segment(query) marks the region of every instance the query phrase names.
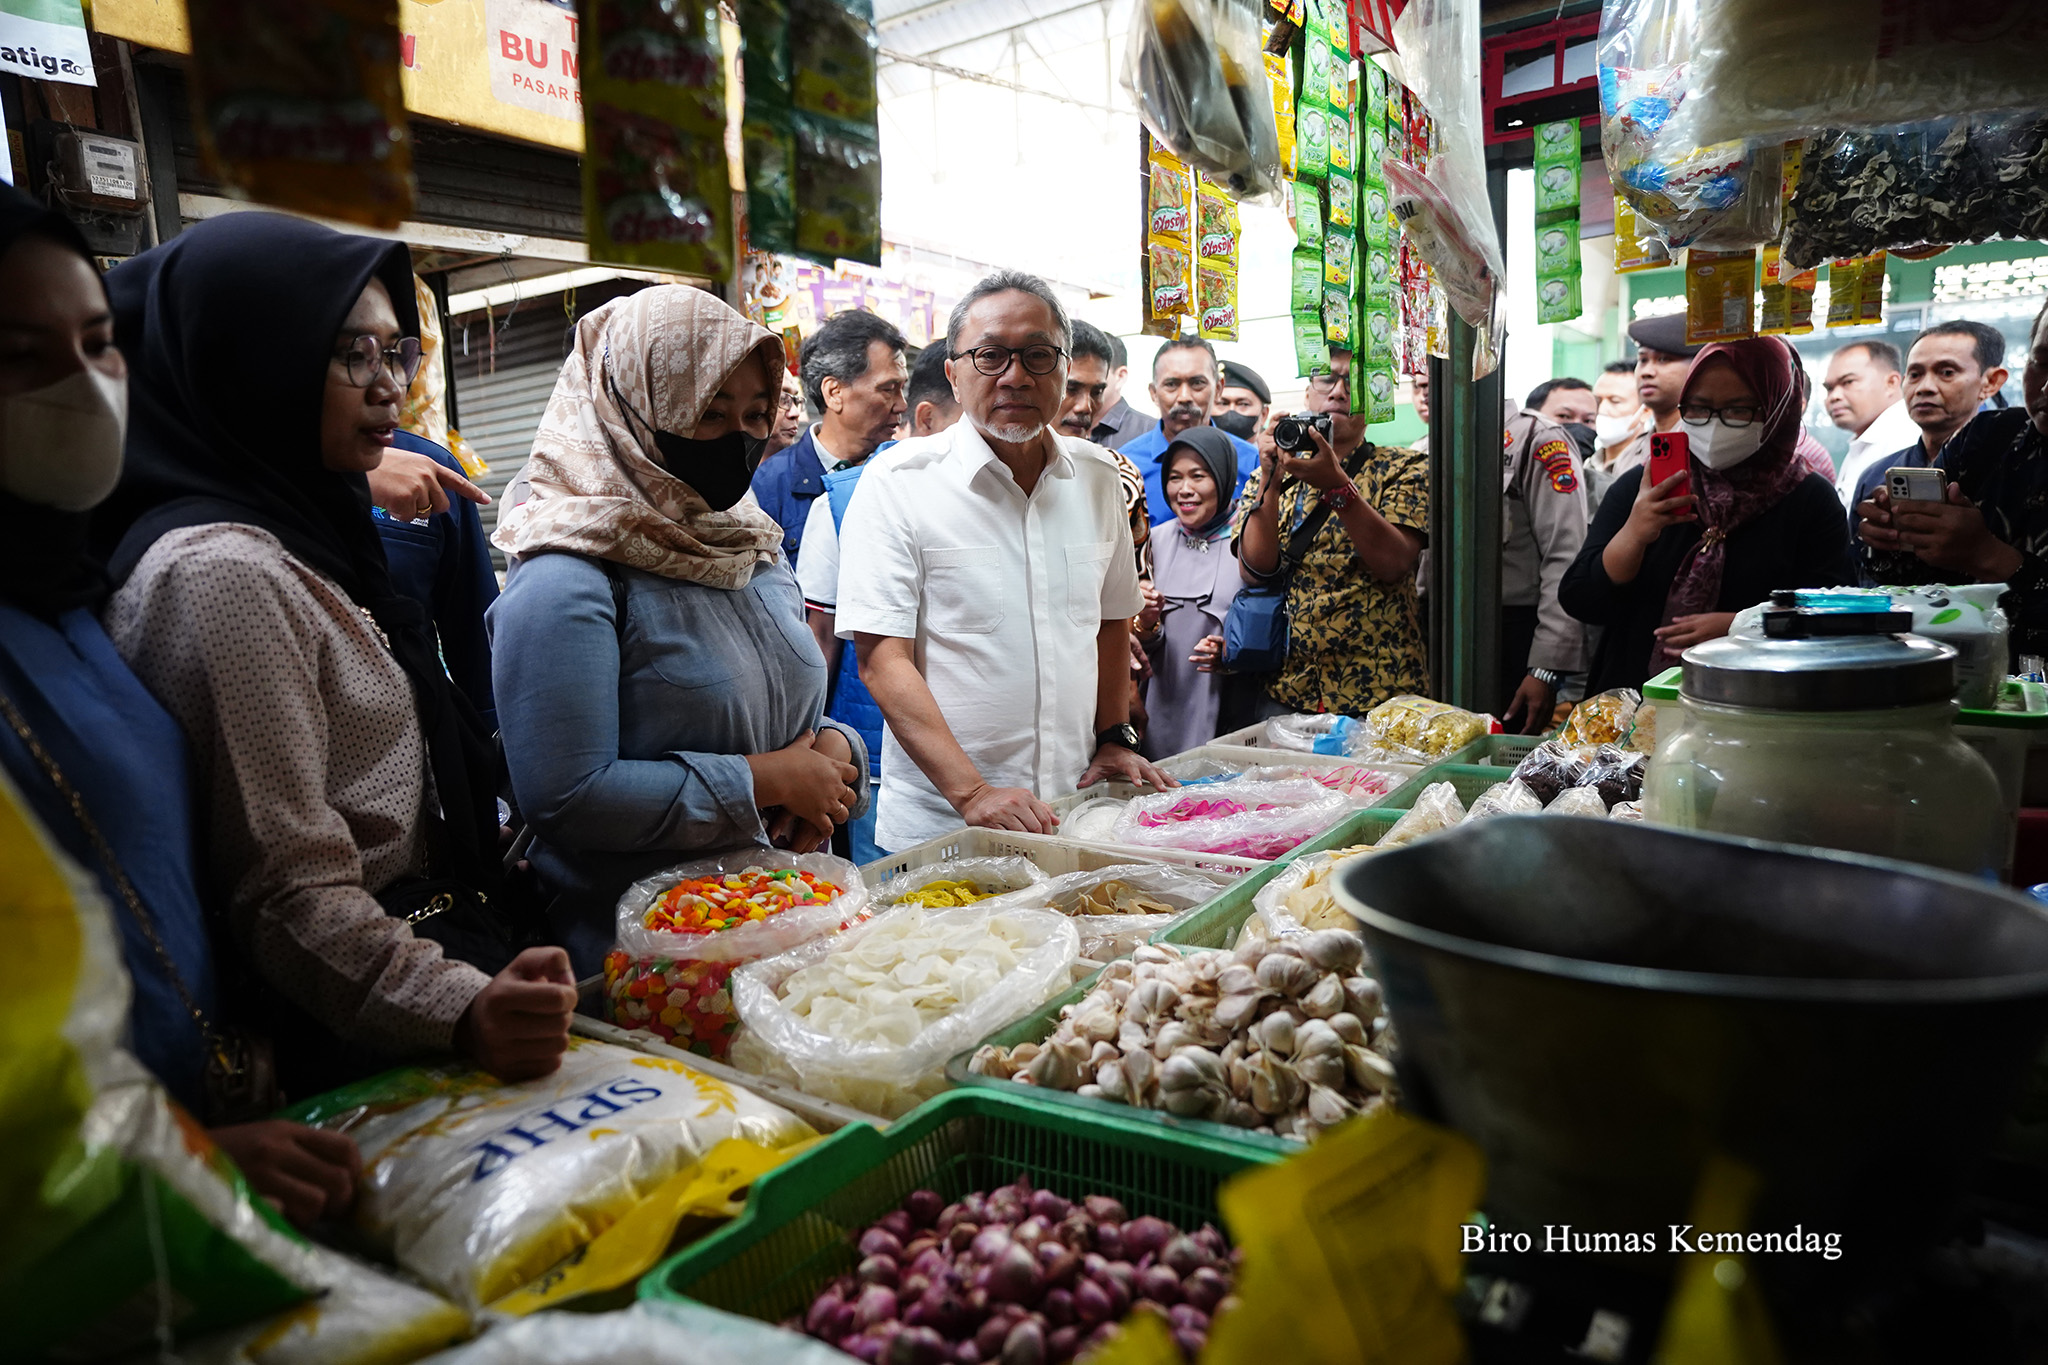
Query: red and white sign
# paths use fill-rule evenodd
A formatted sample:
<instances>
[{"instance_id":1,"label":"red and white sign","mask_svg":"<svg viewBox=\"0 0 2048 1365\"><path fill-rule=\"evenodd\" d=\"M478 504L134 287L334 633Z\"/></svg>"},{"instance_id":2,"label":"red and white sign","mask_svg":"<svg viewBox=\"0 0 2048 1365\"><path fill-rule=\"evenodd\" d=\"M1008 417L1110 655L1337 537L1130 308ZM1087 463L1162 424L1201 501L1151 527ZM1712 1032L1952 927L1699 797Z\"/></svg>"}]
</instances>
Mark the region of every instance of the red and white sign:
<instances>
[{"instance_id":1,"label":"red and white sign","mask_svg":"<svg viewBox=\"0 0 2048 1365\"><path fill-rule=\"evenodd\" d=\"M577 18L572 6L552 0L486 0L486 22L490 84L493 97L506 104L580 122L582 117L578 57Z\"/></svg>"},{"instance_id":2,"label":"red and white sign","mask_svg":"<svg viewBox=\"0 0 2048 1365\"><path fill-rule=\"evenodd\" d=\"M1351 45L1355 56L1363 56L1378 52L1395 50L1393 23L1406 7L1408 0L1350 0L1349 8L1352 24Z\"/></svg>"}]
</instances>

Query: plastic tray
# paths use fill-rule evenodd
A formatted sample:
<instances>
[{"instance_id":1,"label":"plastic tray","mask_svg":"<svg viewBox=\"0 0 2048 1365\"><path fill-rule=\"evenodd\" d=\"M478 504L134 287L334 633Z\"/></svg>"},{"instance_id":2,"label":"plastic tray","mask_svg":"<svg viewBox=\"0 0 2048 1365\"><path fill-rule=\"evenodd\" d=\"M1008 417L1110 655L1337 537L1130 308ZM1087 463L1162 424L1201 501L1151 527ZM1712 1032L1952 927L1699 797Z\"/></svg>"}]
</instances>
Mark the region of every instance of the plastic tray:
<instances>
[{"instance_id":1,"label":"plastic tray","mask_svg":"<svg viewBox=\"0 0 2048 1365\"><path fill-rule=\"evenodd\" d=\"M758 1181L738 1219L661 1264L640 1280L639 1295L646 1299L687 1299L773 1323L805 1312L820 1288L858 1263L851 1237L919 1188L932 1188L950 1201L970 1191L994 1189L1021 1176L1074 1200L1091 1193L1117 1197L1132 1215L1152 1214L1187 1229L1221 1221L1215 1205L1218 1186L1238 1171L1282 1155L1178 1133L1116 1115L1098 1116L1044 1103L1037 1094L1012 1095L978 1087L937 1096L884 1132L860 1126L846 1128Z\"/></svg>"},{"instance_id":2,"label":"plastic tray","mask_svg":"<svg viewBox=\"0 0 2048 1365\"><path fill-rule=\"evenodd\" d=\"M1248 859L1167 849L1148 849L1101 844L977 827L963 827L957 831L872 863L861 869L869 888L880 888L891 878L916 868L951 859L993 856L1020 856L1030 860L1051 877L1133 862L1152 862L1194 867L1240 875L1262 870L1267 864Z\"/></svg>"},{"instance_id":3,"label":"plastic tray","mask_svg":"<svg viewBox=\"0 0 2048 1365\"><path fill-rule=\"evenodd\" d=\"M1270 873L1235 885L1204 905L1191 910L1152 936L1151 941L1183 947L1220 948L1231 946L1240 927L1252 915L1255 894L1282 871L1286 863L1276 863ZM1335 849L1377 843L1396 823L1403 812L1384 808L1359 812L1310 845L1304 845L1287 860Z\"/></svg>"}]
</instances>

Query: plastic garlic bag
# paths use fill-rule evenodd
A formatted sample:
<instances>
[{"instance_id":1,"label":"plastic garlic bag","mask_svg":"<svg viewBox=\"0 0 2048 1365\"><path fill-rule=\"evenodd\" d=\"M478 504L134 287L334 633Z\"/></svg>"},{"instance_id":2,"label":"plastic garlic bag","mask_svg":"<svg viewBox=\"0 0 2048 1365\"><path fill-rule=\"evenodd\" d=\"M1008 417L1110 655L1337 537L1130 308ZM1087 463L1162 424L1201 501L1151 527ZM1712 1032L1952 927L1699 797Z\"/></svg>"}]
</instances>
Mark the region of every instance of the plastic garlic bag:
<instances>
[{"instance_id":1,"label":"plastic garlic bag","mask_svg":"<svg viewBox=\"0 0 2048 1365\"><path fill-rule=\"evenodd\" d=\"M1540 814L1543 809L1542 801L1521 781L1511 780L1484 792L1472 805L1467 814L1467 820L1476 820L1503 815Z\"/></svg>"},{"instance_id":2,"label":"plastic garlic bag","mask_svg":"<svg viewBox=\"0 0 2048 1365\"><path fill-rule=\"evenodd\" d=\"M1544 809L1547 814L1601 818L1607 817L1609 813L1607 805L1596 789L1589 787L1576 787L1564 791Z\"/></svg>"},{"instance_id":3,"label":"plastic garlic bag","mask_svg":"<svg viewBox=\"0 0 2048 1365\"><path fill-rule=\"evenodd\" d=\"M546 1294L518 1293L574 1255L584 1292L628 1282L664 1250L668 1236L630 1238L632 1254L612 1263L596 1246L604 1233L629 1219L665 1221L670 1231L685 1214L725 1215L730 1196L816 1134L782 1108L675 1061L576 1037L555 1074L511 1085L465 1065L402 1069L343 1088L289 1110L289 1116L352 1136L365 1162L355 1213L357 1229L405 1269L465 1305L518 1313L547 1305Z\"/></svg>"}]
</instances>

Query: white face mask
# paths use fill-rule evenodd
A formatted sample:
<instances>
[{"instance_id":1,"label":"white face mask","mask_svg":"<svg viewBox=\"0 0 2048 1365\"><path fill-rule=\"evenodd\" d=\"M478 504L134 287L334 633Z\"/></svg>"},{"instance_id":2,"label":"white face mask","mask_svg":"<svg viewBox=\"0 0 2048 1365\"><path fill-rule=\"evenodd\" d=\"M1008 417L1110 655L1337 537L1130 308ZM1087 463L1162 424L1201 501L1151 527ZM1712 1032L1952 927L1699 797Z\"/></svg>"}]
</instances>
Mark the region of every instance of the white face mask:
<instances>
[{"instance_id":1,"label":"white face mask","mask_svg":"<svg viewBox=\"0 0 2048 1365\"><path fill-rule=\"evenodd\" d=\"M1682 428L1688 436L1691 455L1710 469L1724 470L1737 466L1753 456L1760 447L1764 431L1763 422L1753 422L1741 428L1730 427L1717 417L1704 426L1685 423Z\"/></svg>"},{"instance_id":2,"label":"white face mask","mask_svg":"<svg viewBox=\"0 0 2048 1365\"><path fill-rule=\"evenodd\" d=\"M120 477L128 405L125 379L112 378L90 366L39 390L0 395L0 488L24 501L66 512L83 512L97 505L113 491Z\"/></svg>"},{"instance_id":3,"label":"white face mask","mask_svg":"<svg viewBox=\"0 0 2048 1365\"><path fill-rule=\"evenodd\" d=\"M1603 413L1596 416L1594 426L1597 444L1603 448L1617 444L1635 435L1638 415L1620 416L1611 416Z\"/></svg>"}]
</instances>

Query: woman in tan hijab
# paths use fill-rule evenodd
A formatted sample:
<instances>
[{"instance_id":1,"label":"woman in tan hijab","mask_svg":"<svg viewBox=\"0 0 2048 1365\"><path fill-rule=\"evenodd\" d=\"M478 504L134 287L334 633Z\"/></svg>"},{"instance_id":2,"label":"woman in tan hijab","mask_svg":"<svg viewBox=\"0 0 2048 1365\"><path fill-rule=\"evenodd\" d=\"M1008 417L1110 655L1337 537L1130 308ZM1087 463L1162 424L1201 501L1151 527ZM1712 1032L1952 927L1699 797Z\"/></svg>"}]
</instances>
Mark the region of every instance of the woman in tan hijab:
<instances>
[{"instance_id":1,"label":"woman in tan hijab","mask_svg":"<svg viewBox=\"0 0 2048 1365\"><path fill-rule=\"evenodd\" d=\"M747 492L775 418L785 370L782 342L712 296L688 286L657 286L607 304L582 320L522 475L530 494L506 514L493 540L517 561L490 618L498 712L514 794L535 836L529 857L551 895L549 915L580 976L597 971L614 935L613 906L629 883L686 857L753 843L811 850L867 804L867 753L856 732L823 718L826 666L805 621L800 591L780 552L782 532Z\"/></svg>"}]
</instances>

